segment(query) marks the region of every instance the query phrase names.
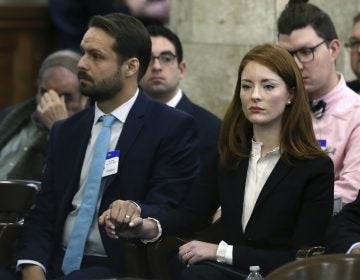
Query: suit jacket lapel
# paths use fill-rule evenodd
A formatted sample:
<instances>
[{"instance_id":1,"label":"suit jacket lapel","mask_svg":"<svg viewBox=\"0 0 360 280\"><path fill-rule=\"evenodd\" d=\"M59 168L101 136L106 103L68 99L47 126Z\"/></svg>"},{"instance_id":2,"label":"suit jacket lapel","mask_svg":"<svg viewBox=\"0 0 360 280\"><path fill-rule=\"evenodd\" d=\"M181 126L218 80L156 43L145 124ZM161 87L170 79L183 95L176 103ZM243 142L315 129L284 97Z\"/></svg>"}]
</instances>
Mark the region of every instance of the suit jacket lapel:
<instances>
[{"instance_id":1,"label":"suit jacket lapel","mask_svg":"<svg viewBox=\"0 0 360 280\"><path fill-rule=\"evenodd\" d=\"M127 153L134 142L142 127L144 123L145 119L145 114L147 106L149 101L144 95L141 91L140 91L138 96L134 104L129 113L125 122L119 139L116 148L118 150L120 150L119 164L118 169L118 173L119 173ZM106 187L113 181L117 174L115 174L108 177L106 183Z\"/></svg>"},{"instance_id":2,"label":"suit jacket lapel","mask_svg":"<svg viewBox=\"0 0 360 280\"><path fill-rule=\"evenodd\" d=\"M238 213L234 213L234 217L242 217L243 210L244 196L246 182L247 172L249 160L248 159L244 159L240 161L240 162L238 167L233 172L229 173L220 169L220 175L219 182L222 182L219 186L219 192L221 195L221 203L224 204L224 207L229 207L233 208L229 211L235 211ZM239 228L242 232L242 224ZM229 193L232 195L229 197Z\"/></svg>"},{"instance_id":3,"label":"suit jacket lapel","mask_svg":"<svg viewBox=\"0 0 360 280\"><path fill-rule=\"evenodd\" d=\"M290 171L292 168L291 166L287 164L280 158L263 187L262 191L260 193L254 208L253 213L258 205L262 203L273 190L283 179Z\"/></svg>"}]
</instances>

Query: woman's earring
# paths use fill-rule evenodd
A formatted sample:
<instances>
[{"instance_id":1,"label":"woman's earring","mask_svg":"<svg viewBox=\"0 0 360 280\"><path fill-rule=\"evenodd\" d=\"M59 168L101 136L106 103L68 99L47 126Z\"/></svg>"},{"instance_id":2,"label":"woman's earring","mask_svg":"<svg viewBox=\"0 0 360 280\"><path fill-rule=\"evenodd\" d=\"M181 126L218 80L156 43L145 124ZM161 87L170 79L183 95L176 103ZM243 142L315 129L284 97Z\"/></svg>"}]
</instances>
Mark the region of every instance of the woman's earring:
<instances>
[{"instance_id":1,"label":"woman's earring","mask_svg":"<svg viewBox=\"0 0 360 280\"><path fill-rule=\"evenodd\" d=\"M290 105L291 104L291 100L288 100L287 103L287 105Z\"/></svg>"}]
</instances>

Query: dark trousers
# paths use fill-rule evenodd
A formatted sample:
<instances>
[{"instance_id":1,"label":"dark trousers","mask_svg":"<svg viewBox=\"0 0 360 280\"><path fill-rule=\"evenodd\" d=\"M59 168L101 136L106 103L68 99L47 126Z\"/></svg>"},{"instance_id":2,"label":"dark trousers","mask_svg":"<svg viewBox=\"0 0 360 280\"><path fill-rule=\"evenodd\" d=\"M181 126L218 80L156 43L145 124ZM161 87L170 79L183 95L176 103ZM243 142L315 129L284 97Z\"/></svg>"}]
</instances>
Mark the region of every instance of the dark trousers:
<instances>
[{"instance_id":1,"label":"dark trousers","mask_svg":"<svg viewBox=\"0 0 360 280\"><path fill-rule=\"evenodd\" d=\"M119 277L116 272L113 271L110 265L110 259L106 258L90 256L84 256L80 270L73 271L73 272L65 276L63 274L61 270L62 261L61 257L55 259L51 266L48 270L46 276L47 279L66 280L79 280L98 279L102 279ZM0 268L0 280L21 280L21 272L15 272L13 268L8 266Z\"/></svg>"},{"instance_id":2,"label":"dark trousers","mask_svg":"<svg viewBox=\"0 0 360 280\"><path fill-rule=\"evenodd\" d=\"M245 279L246 275L240 276L234 276L225 271L222 270L214 266L212 266L208 264L202 263L198 263L200 264L191 265L187 267L182 271L180 279L183 280L241 280Z\"/></svg>"}]
</instances>

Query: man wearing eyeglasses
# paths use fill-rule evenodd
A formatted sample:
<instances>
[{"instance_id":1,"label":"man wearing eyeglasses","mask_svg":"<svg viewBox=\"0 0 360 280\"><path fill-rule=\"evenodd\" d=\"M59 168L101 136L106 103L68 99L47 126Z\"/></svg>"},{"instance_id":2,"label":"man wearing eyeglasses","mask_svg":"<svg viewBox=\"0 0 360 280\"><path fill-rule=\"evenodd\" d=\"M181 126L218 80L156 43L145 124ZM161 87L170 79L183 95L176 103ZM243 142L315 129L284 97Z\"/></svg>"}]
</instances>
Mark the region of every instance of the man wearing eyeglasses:
<instances>
[{"instance_id":1,"label":"man wearing eyeglasses","mask_svg":"<svg viewBox=\"0 0 360 280\"><path fill-rule=\"evenodd\" d=\"M180 81L185 77L186 63L183 58L183 50L181 42L177 35L167 28L159 25L152 25L147 28L151 36L152 48L152 56L146 73L140 82L140 85L147 95L170 106L183 111L193 116L196 121L199 139L200 157L202 170L216 168L217 140L220 124L220 120L213 114L201 107L191 102L180 88Z\"/></svg>"},{"instance_id":2,"label":"man wearing eyeglasses","mask_svg":"<svg viewBox=\"0 0 360 280\"><path fill-rule=\"evenodd\" d=\"M358 13L353 19L353 24L351 37L350 37L348 42L344 45L350 50L350 57L351 67L357 79L347 82L347 85L356 92L360 94L360 13Z\"/></svg>"},{"instance_id":3,"label":"man wearing eyeglasses","mask_svg":"<svg viewBox=\"0 0 360 280\"><path fill-rule=\"evenodd\" d=\"M301 72L305 87L308 92L313 114L313 125L316 136L321 147L328 152L334 163L335 173L334 198L334 214L341 209L342 205L353 201L357 196L360 186L360 97L346 85L343 75L336 71L336 60L340 52L341 46L333 22L325 12L316 6L304 1L290 1L280 16L277 22L279 44L288 50L293 56Z\"/></svg>"}]
</instances>

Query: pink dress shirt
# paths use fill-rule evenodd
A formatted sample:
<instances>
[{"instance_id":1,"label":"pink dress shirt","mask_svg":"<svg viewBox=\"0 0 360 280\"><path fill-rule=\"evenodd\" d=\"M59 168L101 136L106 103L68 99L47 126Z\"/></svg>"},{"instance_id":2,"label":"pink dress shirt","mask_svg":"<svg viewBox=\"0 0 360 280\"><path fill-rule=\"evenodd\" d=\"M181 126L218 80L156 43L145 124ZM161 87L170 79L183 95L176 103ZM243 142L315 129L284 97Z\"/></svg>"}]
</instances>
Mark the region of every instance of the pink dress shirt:
<instances>
[{"instance_id":1,"label":"pink dress shirt","mask_svg":"<svg viewBox=\"0 0 360 280\"><path fill-rule=\"evenodd\" d=\"M360 96L347 87L343 75L340 74L340 79L336 87L321 98L326 102L326 109L324 114L320 119L313 118L313 124L315 133L317 140L326 140L326 149L334 163L335 182L334 191L334 198L341 198L343 205L355 200L360 189Z\"/></svg>"}]
</instances>

